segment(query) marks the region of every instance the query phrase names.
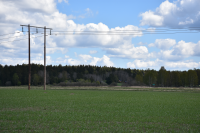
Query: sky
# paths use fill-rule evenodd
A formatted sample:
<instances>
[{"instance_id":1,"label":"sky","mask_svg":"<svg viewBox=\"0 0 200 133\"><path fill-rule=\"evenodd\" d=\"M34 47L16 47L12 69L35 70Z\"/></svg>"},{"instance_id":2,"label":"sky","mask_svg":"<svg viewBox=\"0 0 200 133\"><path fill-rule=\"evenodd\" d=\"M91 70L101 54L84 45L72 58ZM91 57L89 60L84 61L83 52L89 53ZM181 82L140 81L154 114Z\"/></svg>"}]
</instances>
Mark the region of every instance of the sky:
<instances>
[{"instance_id":1,"label":"sky","mask_svg":"<svg viewBox=\"0 0 200 133\"><path fill-rule=\"evenodd\" d=\"M0 64L7 65L28 64L28 31L27 27L23 27L23 33L21 25L28 25L42 27L52 28L51 34L47 28L46 46L47 56L46 54L47 65L82 65L111 66L119 68L144 69L153 69L158 70L163 66L168 70L178 70L182 71L196 68L199 69L200 65L200 7L200 0L137 0L66 0L0 0L0 60ZM44 29L38 29L38 34L35 28L31 27L31 63L44 64Z\"/></svg>"}]
</instances>

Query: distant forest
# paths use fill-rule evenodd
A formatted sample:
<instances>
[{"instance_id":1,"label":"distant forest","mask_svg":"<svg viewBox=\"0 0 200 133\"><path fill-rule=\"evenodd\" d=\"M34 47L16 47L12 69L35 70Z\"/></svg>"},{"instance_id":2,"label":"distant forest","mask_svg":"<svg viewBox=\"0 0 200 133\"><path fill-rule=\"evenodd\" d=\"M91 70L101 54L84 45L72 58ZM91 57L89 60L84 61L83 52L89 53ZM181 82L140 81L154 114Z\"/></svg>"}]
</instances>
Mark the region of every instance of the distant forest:
<instances>
[{"instance_id":1,"label":"distant forest","mask_svg":"<svg viewBox=\"0 0 200 133\"><path fill-rule=\"evenodd\" d=\"M200 85L200 69L196 69L185 71L168 71L162 66L159 71L148 69L144 70L134 69L126 68L128 69L102 66L104 67L98 66L83 65L73 66L68 65L64 66L60 65L56 66L48 65L46 68L47 73L46 76L46 80L47 84L53 85L68 86L86 86L109 85L113 86L117 85L124 86L139 86L137 85L145 86L149 86L172 87L196 87ZM6 65L4 66L0 65L0 86L11 86L28 85L28 64L23 64L22 65L10 66ZM31 85L36 85L34 86L43 85L44 80L43 76L44 66L39 64L31 64Z\"/></svg>"}]
</instances>

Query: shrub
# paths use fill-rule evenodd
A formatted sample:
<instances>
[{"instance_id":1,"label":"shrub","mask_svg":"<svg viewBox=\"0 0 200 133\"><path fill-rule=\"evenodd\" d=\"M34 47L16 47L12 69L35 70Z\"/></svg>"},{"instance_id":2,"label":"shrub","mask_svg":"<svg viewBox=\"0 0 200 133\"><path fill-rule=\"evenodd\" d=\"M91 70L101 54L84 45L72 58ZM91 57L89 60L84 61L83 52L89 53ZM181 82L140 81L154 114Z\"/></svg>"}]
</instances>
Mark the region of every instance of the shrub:
<instances>
[{"instance_id":1,"label":"shrub","mask_svg":"<svg viewBox=\"0 0 200 133\"><path fill-rule=\"evenodd\" d=\"M100 85L100 82L98 81L95 82L97 83L95 84Z\"/></svg>"},{"instance_id":2,"label":"shrub","mask_svg":"<svg viewBox=\"0 0 200 133\"><path fill-rule=\"evenodd\" d=\"M109 85L112 86L117 86L117 83L115 82L113 82Z\"/></svg>"},{"instance_id":3,"label":"shrub","mask_svg":"<svg viewBox=\"0 0 200 133\"><path fill-rule=\"evenodd\" d=\"M20 80L19 82L18 80L17 85L20 86L21 84Z\"/></svg>"}]
</instances>

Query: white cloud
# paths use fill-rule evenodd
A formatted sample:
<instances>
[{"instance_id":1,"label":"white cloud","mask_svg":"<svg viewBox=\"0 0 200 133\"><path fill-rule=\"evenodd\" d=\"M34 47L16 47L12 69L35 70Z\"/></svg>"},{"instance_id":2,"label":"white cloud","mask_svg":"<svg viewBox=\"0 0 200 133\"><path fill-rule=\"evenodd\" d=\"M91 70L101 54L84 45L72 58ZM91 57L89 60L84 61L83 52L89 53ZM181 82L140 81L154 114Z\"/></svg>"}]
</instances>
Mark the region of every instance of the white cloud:
<instances>
[{"instance_id":1,"label":"white cloud","mask_svg":"<svg viewBox=\"0 0 200 133\"><path fill-rule=\"evenodd\" d=\"M156 45L154 43L150 43L148 46L149 47L154 47Z\"/></svg>"},{"instance_id":2,"label":"white cloud","mask_svg":"<svg viewBox=\"0 0 200 133\"><path fill-rule=\"evenodd\" d=\"M199 52L200 46L200 41L196 43L190 42L180 41L177 43L176 44L176 40L170 39L156 39L155 43L152 43L147 46L151 47L155 47L153 46L160 48L158 49L162 49L159 52L155 53L154 54L155 57L157 57L162 60L171 61L177 61L184 60L186 58L193 56L200 56L200 50Z\"/></svg>"},{"instance_id":3,"label":"white cloud","mask_svg":"<svg viewBox=\"0 0 200 133\"><path fill-rule=\"evenodd\" d=\"M147 47L144 46L134 47L134 45L130 44L124 44L126 45L122 45L116 48L107 48L103 49L106 50L109 55L110 53L110 57L114 57L127 58L136 58L134 59L139 58L137 59L145 58L149 58L153 56L153 54L148 52L148 51Z\"/></svg>"},{"instance_id":4,"label":"white cloud","mask_svg":"<svg viewBox=\"0 0 200 133\"><path fill-rule=\"evenodd\" d=\"M83 62L87 62L87 60L91 60L92 58L93 57L89 55L85 55L81 54L78 56L83 60L85 61Z\"/></svg>"},{"instance_id":5,"label":"white cloud","mask_svg":"<svg viewBox=\"0 0 200 133\"><path fill-rule=\"evenodd\" d=\"M113 66L114 64L110 59L110 57L125 58L132 58L137 60L133 63L129 62L129 66L135 67L142 66L155 66L152 61L145 61L156 57L160 58L153 62L158 64L162 61L166 61L173 64L173 61L179 62L174 66L180 66L180 64L188 63L181 61L186 57L200 55L199 48L200 50L200 42L196 43L180 41L176 45L176 41L172 39L158 39L153 43L149 44L149 46L157 47L162 50L157 53L149 53L148 48L141 42L139 43L140 47L135 47L132 43L132 38L143 36L142 30L136 26L130 25L119 27L110 28L106 25L102 23L94 24L95 23L83 24L76 24L72 19L77 17L60 13L56 8L56 2L52 0L47 1L47 7L43 8L46 4L45 2L32 0L28 2L24 0L17 2L13 0L7 1L0 1L1 8L0 9L0 22L2 26L0 28L2 32L1 34L13 32L18 30L20 24L26 24L30 23L32 25L43 26L45 25L53 29L52 34L56 34L53 31L58 30L70 31L82 33L85 31L90 31L91 35L59 35L57 32L57 36L53 35L47 37L47 54L52 54L59 51L65 54L70 47L89 47L91 48L96 47L101 48L107 52L110 56L97 57L93 57L89 55L78 55L74 53L79 59L73 59L66 55L64 59L60 58L54 61L48 56L48 62L53 63L53 62L73 65L82 64L100 65ZM179 2L171 3L168 1L163 2L159 8L154 12L149 10L141 15L143 19L140 24L147 24L153 26L160 26L187 25L191 24L195 25L199 19L200 13L199 8L196 8L190 1L182 0L177 1ZM0 64L18 64L27 62L28 52L27 40L23 40L21 41L11 42L3 44L2 42L0 45ZM31 62L36 63L38 62L43 64L43 37L42 34L31 35ZM5 36L5 38L11 38L6 40L7 41L13 41L19 39L23 39L27 38L27 34L19 33L9 35ZM128 30L139 30L133 34L119 35L124 33ZM97 31L108 31L103 35L92 35ZM88 7L85 12L93 12ZM88 53L92 54L97 53L97 51L91 51ZM194 65L196 64L192 61L187 64ZM148 28L154 33L155 28ZM177 16L181 16L179 20L175 20ZM194 0L192 1L198 5L198 1ZM172 17L175 21L169 21ZM121 34L115 34L119 32ZM37 37L41 35L42 37Z\"/></svg>"},{"instance_id":6,"label":"white cloud","mask_svg":"<svg viewBox=\"0 0 200 133\"><path fill-rule=\"evenodd\" d=\"M200 46L200 41L196 43L190 42L180 41L177 43L176 44L176 40L170 39L156 39L155 43L151 43L147 46L152 47L157 47L162 50L158 51L160 52L154 53L154 57L156 57L162 60L169 61L180 61L185 59L189 57L196 56L200 56L200 50L199 52Z\"/></svg>"},{"instance_id":7,"label":"white cloud","mask_svg":"<svg viewBox=\"0 0 200 133\"><path fill-rule=\"evenodd\" d=\"M86 32L90 34L88 35L75 35L57 36L55 39L55 40L60 47L102 47L100 48L107 47L117 47L126 43L132 44L131 43L133 37L142 36L142 33L138 27L131 25L130 25L123 27L117 27L109 29L108 26L102 23L94 24L95 23L91 23L84 25L76 24L71 20L69 20L65 23L70 23L68 29L65 30L70 31L77 31L76 34L85 34L84 31L88 31ZM120 35L127 31L125 30L138 30L138 32L136 32L133 34ZM97 32L100 31L102 31L101 32ZM103 30L103 33L100 33L102 32ZM115 33L118 32L120 33Z\"/></svg>"},{"instance_id":8,"label":"white cloud","mask_svg":"<svg viewBox=\"0 0 200 133\"><path fill-rule=\"evenodd\" d=\"M78 18L84 18L89 17L93 17L94 15L93 11L89 8L86 8L85 11L85 13L78 16Z\"/></svg>"},{"instance_id":9,"label":"white cloud","mask_svg":"<svg viewBox=\"0 0 200 133\"><path fill-rule=\"evenodd\" d=\"M71 58L67 60L70 65L80 65L82 63L79 61Z\"/></svg>"},{"instance_id":10,"label":"white cloud","mask_svg":"<svg viewBox=\"0 0 200 133\"><path fill-rule=\"evenodd\" d=\"M154 47L155 46L160 49L163 50L168 50L168 49L176 44L176 40L172 39L157 39L156 38L155 43L152 43L147 46L152 47Z\"/></svg>"},{"instance_id":11,"label":"white cloud","mask_svg":"<svg viewBox=\"0 0 200 133\"><path fill-rule=\"evenodd\" d=\"M56 5L55 0L50 0L46 1L40 0L28 0L30 1L24 0L17 1L13 0L9 0L7 1L0 1L1 8L0 9L0 19L1 25L5 25L0 27L2 33L9 33L14 31L18 28L20 28L20 24L29 24L38 26L42 26L46 25L47 27L56 28L60 28L64 26L66 20L71 18L75 18L72 16L68 16L59 12L56 7Z\"/></svg>"},{"instance_id":12,"label":"white cloud","mask_svg":"<svg viewBox=\"0 0 200 133\"><path fill-rule=\"evenodd\" d=\"M166 67L172 68L176 69L177 68L181 69L179 68L185 68L186 70L200 67L200 62L171 62L169 63L165 63L166 65Z\"/></svg>"},{"instance_id":13,"label":"white cloud","mask_svg":"<svg viewBox=\"0 0 200 133\"><path fill-rule=\"evenodd\" d=\"M143 13L139 14L142 18L140 25L160 26L175 27L177 28L185 26L194 27L200 26L200 18L199 14L200 8L200 1L198 0L179 0L175 1L172 3L167 0L163 2L162 2L158 8L157 7L155 11L147 11Z\"/></svg>"},{"instance_id":14,"label":"white cloud","mask_svg":"<svg viewBox=\"0 0 200 133\"><path fill-rule=\"evenodd\" d=\"M56 59L55 63L57 64L76 65L83 65L81 64L87 65L91 65L106 66L114 66L114 64L110 59L108 56L104 55L102 55L104 56L100 58L98 57L93 57L89 55L85 55L81 54L77 56L79 57L78 59L68 58L70 57L65 55L65 58L59 57Z\"/></svg>"},{"instance_id":15,"label":"white cloud","mask_svg":"<svg viewBox=\"0 0 200 133\"><path fill-rule=\"evenodd\" d=\"M111 48L116 48L121 45L125 45L126 44L131 45L132 38L142 36L142 31L137 27L132 25L128 25L124 27L107 28L109 27L102 23L95 24L91 23L85 25L83 24L77 24L72 20L68 20L74 16L68 16L65 14L59 12L56 8L56 3L54 0L50 0L46 3L42 1L36 0L37 1L32 0L28 2L24 0L17 2L13 0L7 1L0 1L1 6L0 13L0 19L1 25L4 24L0 28L2 32L1 34L14 32L18 28L20 28L19 24L26 24L30 23L32 25L41 26L45 25L49 28L53 28L52 33L52 35L47 37L47 54L53 54L57 51L61 51L64 55L68 50L68 48L73 47L88 47ZM23 59L27 57L27 40L21 40L23 41L9 42L11 43L0 44L0 58L4 58L6 57L11 58L16 56ZM39 34L31 35L31 55L35 57L43 57L43 34L40 33L44 30L40 30ZM93 33L90 35L60 35L54 31L56 30L74 31L78 31L81 33L84 31L89 31L93 32L100 31L108 31L102 34L108 34L106 35L93 35ZM13 41L19 39L26 39L28 34L19 33L4 36L9 38L11 38L5 41ZM128 30L137 30L139 31L132 34L120 35ZM12 38L12 37L20 35L22 37ZM87 8L87 12L91 12L91 9ZM146 51L145 48L137 49ZM97 51L90 51L90 53L94 53ZM5 27L10 27L5 30L4 26ZM27 30L24 26L24 30L27 31ZM73 62L72 59L68 61ZM32 30L36 30L33 27ZM117 31L120 34L116 34ZM105 65L106 63L101 62ZM47 29L47 34L49 32ZM114 34L116 35L109 35ZM106 57L103 58L106 59Z\"/></svg>"},{"instance_id":16,"label":"white cloud","mask_svg":"<svg viewBox=\"0 0 200 133\"><path fill-rule=\"evenodd\" d=\"M86 11L88 15L93 15L93 13L91 9L90 8L86 8L85 11Z\"/></svg>"},{"instance_id":17,"label":"white cloud","mask_svg":"<svg viewBox=\"0 0 200 133\"><path fill-rule=\"evenodd\" d=\"M173 54L176 55L191 56L199 56L200 54L200 49L199 51L200 47L200 40L199 42L195 44L196 43L188 42L186 44L186 42L182 40L181 42L180 40L176 46L174 46L174 49Z\"/></svg>"},{"instance_id":18,"label":"white cloud","mask_svg":"<svg viewBox=\"0 0 200 133\"><path fill-rule=\"evenodd\" d=\"M111 66L114 66L114 64L111 60L110 62L110 58L108 56L104 55L103 56L102 58L93 57L92 61L91 61L90 65L94 65L105 66L109 66L107 67Z\"/></svg>"},{"instance_id":19,"label":"white cloud","mask_svg":"<svg viewBox=\"0 0 200 133\"><path fill-rule=\"evenodd\" d=\"M182 25L193 24L194 22L194 20L192 19L188 19L190 20L187 20L183 22L182 21L178 23L180 24L178 25Z\"/></svg>"},{"instance_id":20,"label":"white cloud","mask_svg":"<svg viewBox=\"0 0 200 133\"><path fill-rule=\"evenodd\" d=\"M163 24L164 19L163 16L160 16L155 14L151 11L147 11L144 13L140 14L140 15L142 18L140 25L143 25L141 26L145 25L158 26L162 26Z\"/></svg>"},{"instance_id":21,"label":"white cloud","mask_svg":"<svg viewBox=\"0 0 200 133\"><path fill-rule=\"evenodd\" d=\"M144 61L136 59L137 60L132 61L134 62L129 62L127 63L127 67L136 68L150 68L155 67L158 65L154 62L156 61Z\"/></svg>"},{"instance_id":22,"label":"white cloud","mask_svg":"<svg viewBox=\"0 0 200 133\"><path fill-rule=\"evenodd\" d=\"M173 54L174 50L174 49L170 50L163 50L165 51L161 50L161 51L157 53L157 58L158 56L160 60L161 59L167 61L179 61L184 59L185 57L186 59L186 56L180 55L175 55Z\"/></svg>"},{"instance_id":23,"label":"white cloud","mask_svg":"<svg viewBox=\"0 0 200 133\"><path fill-rule=\"evenodd\" d=\"M95 50L90 50L89 52L90 54L94 54L98 52Z\"/></svg>"},{"instance_id":24,"label":"white cloud","mask_svg":"<svg viewBox=\"0 0 200 133\"><path fill-rule=\"evenodd\" d=\"M163 2L162 2L160 6L160 7L157 8L156 11L157 12L162 15L165 16L163 15L168 15L174 12L175 10L176 12L177 6L173 3L171 3L167 0Z\"/></svg>"},{"instance_id":25,"label":"white cloud","mask_svg":"<svg viewBox=\"0 0 200 133\"><path fill-rule=\"evenodd\" d=\"M0 61L2 65L13 65L22 64L25 63L23 64L28 64L28 58L24 59L18 58L0 58ZM43 66L44 62L43 58L39 57L32 57L31 59L31 63L40 64L42 64ZM52 64L54 61L53 62L50 56L46 56L46 64Z\"/></svg>"},{"instance_id":26,"label":"white cloud","mask_svg":"<svg viewBox=\"0 0 200 133\"><path fill-rule=\"evenodd\" d=\"M69 56L65 55L65 58L69 58Z\"/></svg>"},{"instance_id":27,"label":"white cloud","mask_svg":"<svg viewBox=\"0 0 200 133\"><path fill-rule=\"evenodd\" d=\"M104 54L102 58L94 57L93 57L89 55L84 55L80 54L79 57L81 59L73 59L73 58L62 60L64 59L60 59L60 60L56 62L59 63L63 63L71 65L82 65L80 64L91 65L106 66L114 66L114 64L110 59L108 56L105 55Z\"/></svg>"},{"instance_id":28,"label":"white cloud","mask_svg":"<svg viewBox=\"0 0 200 133\"><path fill-rule=\"evenodd\" d=\"M152 68L159 70L160 67L163 66L168 69L177 70L181 70L185 69L186 70L200 67L200 62L186 61L181 61L175 62L165 61L157 59L153 61L134 60L133 62L129 62L127 63L127 67L134 68L145 69L149 68L154 69Z\"/></svg>"}]
</instances>

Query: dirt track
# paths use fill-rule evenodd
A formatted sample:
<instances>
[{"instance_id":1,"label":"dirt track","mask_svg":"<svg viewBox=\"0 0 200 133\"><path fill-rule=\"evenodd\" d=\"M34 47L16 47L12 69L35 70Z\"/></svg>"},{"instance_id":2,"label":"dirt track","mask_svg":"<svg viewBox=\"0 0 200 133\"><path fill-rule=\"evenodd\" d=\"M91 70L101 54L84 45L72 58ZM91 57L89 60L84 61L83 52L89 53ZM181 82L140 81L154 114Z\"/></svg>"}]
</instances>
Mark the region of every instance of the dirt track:
<instances>
[{"instance_id":1,"label":"dirt track","mask_svg":"<svg viewBox=\"0 0 200 133\"><path fill-rule=\"evenodd\" d=\"M48 85L46 89L49 90L60 90L58 89L67 90L112 90L135 91L162 91L169 92L169 91L173 92L177 91L175 92L200 92L200 88L181 87L156 87L140 86L52 86ZM8 87L0 87L0 89L27 89L27 86L10 86ZM43 86L31 86L31 89L43 90Z\"/></svg>"}]
</instances>

